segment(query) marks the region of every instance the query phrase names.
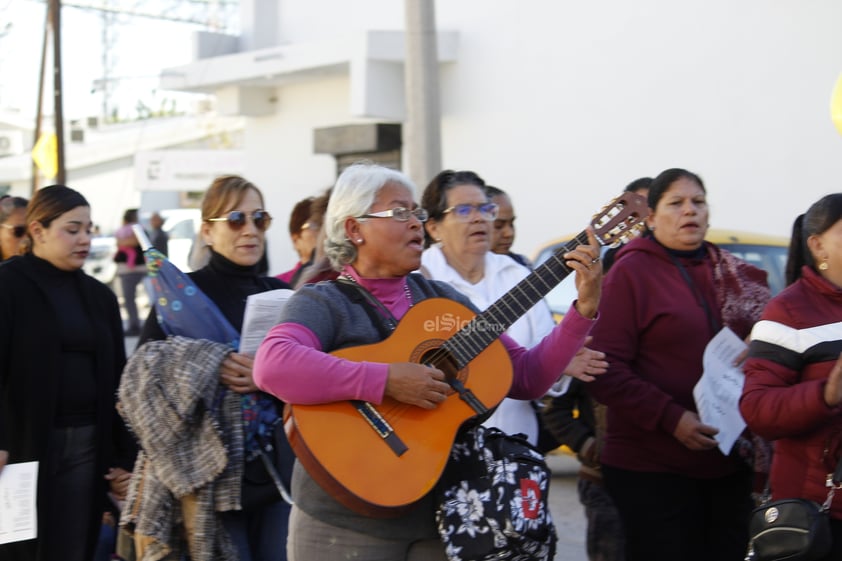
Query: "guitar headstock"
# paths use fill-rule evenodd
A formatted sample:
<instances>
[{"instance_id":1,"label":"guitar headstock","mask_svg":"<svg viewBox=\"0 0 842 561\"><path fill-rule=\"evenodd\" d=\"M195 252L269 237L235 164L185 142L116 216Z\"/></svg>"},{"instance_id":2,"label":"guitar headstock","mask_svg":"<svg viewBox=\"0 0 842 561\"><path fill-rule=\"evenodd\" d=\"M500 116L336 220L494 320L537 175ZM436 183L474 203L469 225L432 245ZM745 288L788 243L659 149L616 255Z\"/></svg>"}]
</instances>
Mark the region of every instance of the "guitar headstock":
<instances>
[{"instance_id":1,"label":"guitar headstock","mask_svg":"<svg viewBox=\"0 0 842 561\"><path fill-rule=\"evenodd\" d=\"M646 219L650 212L646 198L634 192L624 192L595 214L590 222L598 241L603 245L618 245L627 241L637 235L643 230Z\"/></svg>"}]
</instances>

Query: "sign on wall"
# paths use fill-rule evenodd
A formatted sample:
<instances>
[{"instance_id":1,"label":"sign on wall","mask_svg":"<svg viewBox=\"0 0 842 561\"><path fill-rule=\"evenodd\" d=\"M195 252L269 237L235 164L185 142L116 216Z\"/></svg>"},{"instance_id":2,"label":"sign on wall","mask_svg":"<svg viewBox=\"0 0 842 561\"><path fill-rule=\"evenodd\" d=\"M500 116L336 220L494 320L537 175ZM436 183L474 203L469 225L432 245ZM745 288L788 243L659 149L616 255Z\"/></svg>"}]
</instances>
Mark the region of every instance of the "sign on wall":
<instances>
[{"instance_id":1,"label":"sign on wall","mask_svg":"<svg viewBox=\"0 0 842 561\"><path fill-rule=\"evenodd\" d=\"M223 175L243 175L245 166L244 152L240 150L163 150L139 152L135 155L135 187L141 191L205 191L216 177Z\"/></svg>"}]
</instances>

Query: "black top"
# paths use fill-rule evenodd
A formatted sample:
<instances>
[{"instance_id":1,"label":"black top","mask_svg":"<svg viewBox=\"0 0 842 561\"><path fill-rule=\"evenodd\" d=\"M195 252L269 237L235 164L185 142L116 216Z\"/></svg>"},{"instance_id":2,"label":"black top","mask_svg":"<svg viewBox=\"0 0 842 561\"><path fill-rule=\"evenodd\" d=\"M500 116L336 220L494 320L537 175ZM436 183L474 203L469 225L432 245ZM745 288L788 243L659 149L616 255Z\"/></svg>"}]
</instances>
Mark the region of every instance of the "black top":
<instances>
[{"instance_id":1,"label":"black top","mask_svg":"<svg viewBox=\"0 0 842 561\"><path fill-rule=\"evenodd\" d=\"M107 482L101 477L109 467L118 466L130 471L134 462L135 444L115 409L115 397L125 359L124 342L118 301L110 289L80 270L68 273L57 270L45 261L29 254L9 259L0 264L0 416L0 450L9 450L9 463L39 461L37 508L39 513L49 512L53 507L57 490L54 481L55 466L51 464L52 435L54 427L61 426L60 412L80 411L79 404L91 404L96 433L96 498L102 500L102 504L81 516L91 515L87 527L91 530L89 558L93 557L93 547L106 503ZM0 546L0 559L21 559L40 561L44 552L38 546L53 539L54 528L48 527L46 516L38 516L38 539ZM69 353L82 355L81 361L91 366L82 376L93 376L93 385L79 390L71 404L65 391L75 378L67 378L69 370L77 370L65 361Z\"/></svg>"},{"instance_id":2,"label":"black top","mask_svg":"<svg viewBox=\"0 0 842 561\"><path fill-rule=\"evenodd\" d=\"M32 261L34 269L39 276L50 302L55 310L59 310L57 326L60 339L61 356L58 362L61 370L58 376L59 394L63 398L58 401L54 424L58 427L95 425L96 398L97 394L95 368L96 335L87 309L80 298L79 271L71 272L60 270L47 261L34 257Z\"/></svg>"}]
</instances>

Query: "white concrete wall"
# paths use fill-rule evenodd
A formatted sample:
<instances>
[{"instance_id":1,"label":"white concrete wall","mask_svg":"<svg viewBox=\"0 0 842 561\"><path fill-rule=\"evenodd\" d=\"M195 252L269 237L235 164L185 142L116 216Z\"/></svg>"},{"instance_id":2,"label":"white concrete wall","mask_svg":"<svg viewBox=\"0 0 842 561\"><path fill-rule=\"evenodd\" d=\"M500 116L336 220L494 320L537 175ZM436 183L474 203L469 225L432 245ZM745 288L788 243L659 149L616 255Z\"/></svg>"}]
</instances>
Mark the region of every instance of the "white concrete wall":
<instances>
[{"instance_id":1,"label":"white concrete wall","mask_svg":"<svg viewBox=\"0 0 842 561\"><path fill-rule=\"evenodd\" d=\"M84 195L90 204L93 223L99 226L102 234L111 234L122 225L122 218L124 211L130 208L139 208L141 204L141 193L134 188L135 172L129 160L120 160L110 164L97 166L95 173L78 173L69 172L67 184L77 190ZM50 184L49 182L42 182L42 186Z\"/></svg>"},{"instance_id":2,"label":"white concrete wall","mask_svg":"<svg viewBox=\"0 0 842 561\"><path fill-rule=\"evenodd\" d=\"M829 117L829 100L835 80L842 70L842 3L837 0L656 0L585 2L553 0L440 0L436 6L439 29L460 32L458 62L441 66L443 166L476 171L490 183L512 192L520 220L516 250L527 253L549 238L582 229L590 215L632 179L671 167L685 167L701 175L708 187L713 226L787 235L794 216L823 194L842 190L842 142ZM279 88L277 114L249 121L246 141L249 175L269 192L269 207L277 218L270 241L272 270L279 273L295 260L285 231L289 210L300 197L319 192L332 181L333 163L330 157L312 154L312 128L356 122L349 114L347 80L332 79ZM395 0L279 0L280 39L284 42L309 41L356 29L402 29L402 3Z\"/></svg>"},{"instance_id":3,"label":"white concrete wall","mask_svg":"<svg viewBox=\"0 0 842 561\"><path fill-rule=\"evenodd\" d=\"M276 0L280 3L279 17L280 39L282 44L333 39L336 35L365 30L402 30L404 26L403 0ZM454 0L439 0L437 8L442 4ZM455 0L455 3L462 4L462 0Z\"/></svg>"},{"instance_id":4,"label":"white concrete wall","mask_svg":"<svg viewBox=\"0 0 842 561\"><path fill-rule=\"evenodd\" d=\"M278 90L278 113L269 118L252 118L247 121L244 142L246 157L246 176L263 191L267 208L275 219L268 235L270 273L275 274L288 270L298 261L288 234L288 219L293 206L304 197L321 195L335 181L335 162L333 156L313 154L313 129L361 121L350 116L348 103L349 87L347 78L339 77L312 83L289 86Z\"/></svg>"}]
</instances>

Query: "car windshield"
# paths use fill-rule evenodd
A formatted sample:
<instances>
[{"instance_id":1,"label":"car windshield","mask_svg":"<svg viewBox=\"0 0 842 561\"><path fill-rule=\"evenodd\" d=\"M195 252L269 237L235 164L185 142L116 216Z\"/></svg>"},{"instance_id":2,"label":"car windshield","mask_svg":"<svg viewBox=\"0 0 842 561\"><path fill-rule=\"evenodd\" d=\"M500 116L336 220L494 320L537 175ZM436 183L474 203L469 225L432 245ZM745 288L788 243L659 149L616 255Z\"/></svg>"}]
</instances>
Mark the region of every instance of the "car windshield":
<instances>
[{"instance_id":1,"label":"car windshield","mask_svg":"<svg viewBox=\"0 0 842 561\"><path fill-rule=\"evenodd\" d=\"M749 263L767 271L769 285L773 296L784 288L785 280L785 269L787 257L787 248L782 246L741 243L718 243L717 245ZM553 313L557 315L564 315L576 297L576 290L574 282L574 275L570 275L546 296L546 300ZM560 243L545 248L536 258L535 263L536 267L541 264L564 244Z\"/></svg>"}]
</instances>

